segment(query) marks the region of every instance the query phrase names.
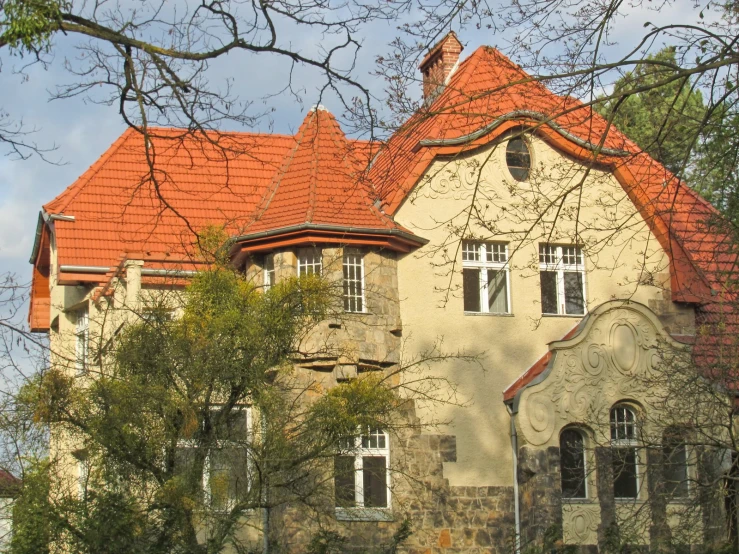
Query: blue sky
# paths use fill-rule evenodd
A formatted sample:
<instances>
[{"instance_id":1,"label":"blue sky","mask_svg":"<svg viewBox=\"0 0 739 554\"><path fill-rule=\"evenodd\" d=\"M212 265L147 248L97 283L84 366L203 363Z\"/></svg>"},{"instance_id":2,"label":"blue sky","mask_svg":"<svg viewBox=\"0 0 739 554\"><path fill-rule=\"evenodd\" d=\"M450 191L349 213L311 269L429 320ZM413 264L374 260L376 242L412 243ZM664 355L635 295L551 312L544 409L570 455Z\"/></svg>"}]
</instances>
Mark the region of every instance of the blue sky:
<instances>
[{"instance_id":1,"label":"blue sky","mask_svg":"<svg viewBox=\"0 0 739 554\"><path fill-rule=\"evenodd\" d=\"M35 157L22 161L0 156L0 272L12 271L18 274L21 280L29 280L31 267L28 263L40 207L65 189L100 156L125 128L115 106L99 105L83 97L49 102L49 91L71 79L64 67L65 59L77 55L68 40L61 36L55 41L53 59L47 67L35 66L27 70L24 76L13 73L27 60L0 54L0 86L3 93L0 99L0 108L38 130L34 138L42 147L57 146L48 158L59 161L60 165L49 164ZM208 76L215 83L228 77L233 78L233 86L243 99L256 100L258 109L263 96L277 92L284 87L288 65L272 56L252 55L231 55L212 64ZM273 125L274 132L293 133L301 121L306 111L317 99L317 78L315 73L298 67L294 82L302 84L302 106L291 95L283 94L268 100L264 107L274 108ZM383 81L371 75L375 56L386 51L388 43L397 35L396 24L382 21L364 29L364 41L355 75L378 96L382 96ZM613 46L614 52L622 49L641 34L644 21L665 17L639 5L627 9L628 16L621 20L613 36L620 43ZM464 57L483 44L506 46L505 36L466 28L457 34L465 45ZM302 32L291 37L292 44L307 51L320 47L322 39L319 33ZM694 17L695 12L691 1L677 3L669 9L670 20L684 20ZM326 98L322 103L339 115L342 109L335 98Z\"/></svg>"}]
</instances>

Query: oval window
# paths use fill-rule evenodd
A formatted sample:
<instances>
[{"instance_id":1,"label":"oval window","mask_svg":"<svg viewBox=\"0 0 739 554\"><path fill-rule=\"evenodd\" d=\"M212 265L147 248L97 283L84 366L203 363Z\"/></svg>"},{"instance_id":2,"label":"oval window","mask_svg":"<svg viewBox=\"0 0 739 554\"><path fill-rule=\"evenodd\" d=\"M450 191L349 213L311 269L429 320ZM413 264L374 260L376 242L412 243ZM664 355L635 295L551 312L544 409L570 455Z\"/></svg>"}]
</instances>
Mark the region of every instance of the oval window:
<instances>
[{"instance_id":1,"label":"oval window","mask_svg":"<svg viewBox=\"0 0 739 554\"><path fill-rule=\"evenodd\" d=\"M512 176L518 181L524 181L528 179L531 166L531 158L530 153L525 141L522 138L518 137L508 141L506 152L506 160L508 168Z\"/></svg>"}]
</instances>

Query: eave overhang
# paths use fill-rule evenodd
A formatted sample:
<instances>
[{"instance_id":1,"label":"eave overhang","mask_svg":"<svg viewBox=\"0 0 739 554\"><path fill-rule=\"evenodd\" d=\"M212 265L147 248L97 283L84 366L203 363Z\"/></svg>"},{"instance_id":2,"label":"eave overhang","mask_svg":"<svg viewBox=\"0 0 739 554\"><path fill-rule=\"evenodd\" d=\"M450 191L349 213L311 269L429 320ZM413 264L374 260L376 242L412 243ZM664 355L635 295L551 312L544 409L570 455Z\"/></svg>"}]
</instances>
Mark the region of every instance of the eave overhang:
<instances>
[{"instance_id":1,"label":"eave overhang","mask_svg":"<svg viewBox=\"0 0 739 554\"><path fill-rule=\"evenodd\" d=\"M356 227L349 227L319 224L305 223L261 232L234 237L231 253L236 260L241 259L244 255L262 253L282 248L316 244L346 244L386 248L399 252L406 253L427 244L428 240L401 229L379 229Z\"/></svg>"}]
</instances>

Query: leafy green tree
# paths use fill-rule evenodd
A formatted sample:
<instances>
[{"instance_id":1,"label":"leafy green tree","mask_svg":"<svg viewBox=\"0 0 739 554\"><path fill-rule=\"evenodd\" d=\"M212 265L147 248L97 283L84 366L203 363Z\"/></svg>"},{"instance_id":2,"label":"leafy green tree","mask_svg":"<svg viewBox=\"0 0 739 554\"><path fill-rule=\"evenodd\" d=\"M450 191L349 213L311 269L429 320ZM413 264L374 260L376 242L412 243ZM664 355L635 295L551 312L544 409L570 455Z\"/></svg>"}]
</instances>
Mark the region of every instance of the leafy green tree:
<instances>
[{"instance_id":1,"label":"leafy green tree","mask_svg":"<svg viewBox=\"0 0 739 554\"><path fill-rule=\"evenodd\" d=\"M684 176L695 158L695 152L704 132L706 109L701 92L688 77L672 80L677 73L676 51L674 47L667 47L647 59L647 63L638 64L633 71L628 72L615 83L612 98L606 102L596 106L601 115L612 120L615 126L676 175Z\"/></svg>"},{"instance_id":2,"label":"leafy green tree","mask_svg":"<svg viewBox=\"0 0 739 554\"><path fill-rule=\"evenodd\" d=\"M259 530L267 528L266 539L274 538L268 523L275 508L300 505L317 514L333 511L333 458L361 428L400 430L407 426L401 412L408 403L397 394L398 376L376 371L324 391L308 370L297 369L291 361L296 349L334 306L333 286L318 276L285 279L264 292L245 276L218 262L194 277L172 317L172 298L152 306L118 334L115 348L100 365L100 373L83 380L57 366L40 375L23 389L20 402L33 412L36 423L51 426L53 443L64 445L58 451L72 450L86 470L83 480L70 470L68 455L53 457L22 492L16 510L21 528L10 552L21 554L59 549L83 553L215 553L231 547L238 551L269 550L269 543L259 547Z\"/></svg>"}]
</instances>

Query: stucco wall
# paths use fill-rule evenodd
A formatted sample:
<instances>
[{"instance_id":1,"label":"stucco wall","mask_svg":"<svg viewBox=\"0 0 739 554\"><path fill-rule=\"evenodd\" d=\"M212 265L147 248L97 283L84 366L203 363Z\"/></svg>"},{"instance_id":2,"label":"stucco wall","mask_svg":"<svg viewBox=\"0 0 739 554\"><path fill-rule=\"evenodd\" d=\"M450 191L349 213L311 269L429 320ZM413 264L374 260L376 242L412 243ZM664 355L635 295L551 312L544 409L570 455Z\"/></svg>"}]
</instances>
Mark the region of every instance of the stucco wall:
<instances>
[{"instance_id":1,"label":"stucco wall","mask_svg":"<svg viewBox=\"0 0 739 554\"><path fill-rule=\"evenodd\" d=\"M445 464L444 475L453 486L496 486L512 484L512 461L508 417L501 392L547 351L547 343L561 338L579 322L581 317L541 315L538 257L538 243L573 244L577 234L585 252L586 303L590 309L613 298L629 298L671 312L682 327L673 332L689 332L692 324L692 308L682 309L665 300L665 286L669 286L668 258L616 179L608 173L586 167L566 157L535 136L529 140L535 169L526 184L513 180L505 164L505 144L489 147L460 159L435 161L397 213L396 221L430 241L425 247L398 260L399 295L407 355L423 351L442 338L445 350L478 354L482 368L451 361L432 370L458 383L460 399L471 402L468 407L438 406L422 415L453 422L442 431L457 436L457 462ZM509 243L511 316L467 314L463 311L461 237Z\"/></svg>"}]
</instances>

